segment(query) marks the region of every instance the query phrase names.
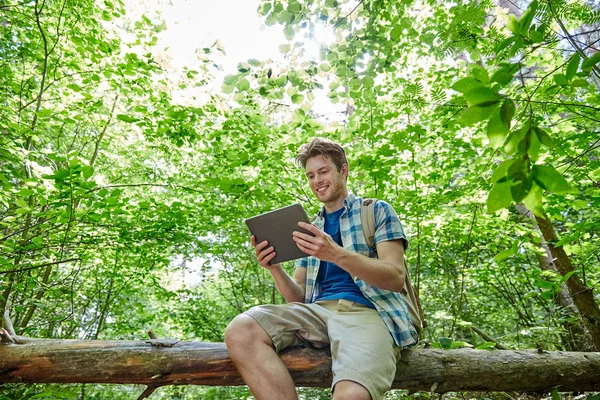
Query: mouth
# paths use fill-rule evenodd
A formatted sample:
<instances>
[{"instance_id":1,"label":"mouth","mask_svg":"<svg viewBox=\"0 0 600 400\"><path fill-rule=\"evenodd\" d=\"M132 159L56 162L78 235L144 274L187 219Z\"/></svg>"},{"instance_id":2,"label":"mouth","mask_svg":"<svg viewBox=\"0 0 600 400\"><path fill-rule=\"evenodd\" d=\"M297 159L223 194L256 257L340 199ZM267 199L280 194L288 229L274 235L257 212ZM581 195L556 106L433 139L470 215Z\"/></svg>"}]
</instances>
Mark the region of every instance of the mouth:
<instances>
[{"instance_id":1,"label":"mouth","mask_svg":"<svg viewBox=\"0 0 600 400\"><path fill-rule=\"evenodd\" d=\"M323 193L327 190L329 186L327 185L325 186L318 187L316 190L318 194L319 193L322 194Z\"/></svg>"}]
</instances>

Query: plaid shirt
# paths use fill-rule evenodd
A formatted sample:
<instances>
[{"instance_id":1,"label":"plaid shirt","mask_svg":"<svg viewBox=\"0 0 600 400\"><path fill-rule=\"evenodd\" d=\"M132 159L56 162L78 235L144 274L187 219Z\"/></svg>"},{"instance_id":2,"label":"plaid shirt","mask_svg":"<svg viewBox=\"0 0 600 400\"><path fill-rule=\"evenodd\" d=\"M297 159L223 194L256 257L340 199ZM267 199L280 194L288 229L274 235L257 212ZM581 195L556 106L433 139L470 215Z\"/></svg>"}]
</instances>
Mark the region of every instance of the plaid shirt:
<instances>
[{"instance_id":1,"label":"plaid shirt","mask_svg":"<svg viewBox=\"0 0 600 400\"><path fill-rule=\"evenodd\" d=\"M418 335L412 323L405 297L400 293L376 287L355 277L355 282L367 299L372 302L388 328L398 346L405 347L415 344L418 340ZM340 232L344 248L372 258L378 258L374 250L369 248L364 238L360 216L360 210L364 200L350 193L343 203L345 210L340 218ZM401 223L394 209L386 202L380 200L375 203L376 229L374 241L376 243L398 239L404 239L404 247L407 248L407 242ZM320 263L319 258L309 256L296 261L296 267L307 268L306 288L304 303L313 303L321 290L317 281ZM324 207L322 207L313 223L323 231L324 219Z\"/></svg>"}]
</instances>

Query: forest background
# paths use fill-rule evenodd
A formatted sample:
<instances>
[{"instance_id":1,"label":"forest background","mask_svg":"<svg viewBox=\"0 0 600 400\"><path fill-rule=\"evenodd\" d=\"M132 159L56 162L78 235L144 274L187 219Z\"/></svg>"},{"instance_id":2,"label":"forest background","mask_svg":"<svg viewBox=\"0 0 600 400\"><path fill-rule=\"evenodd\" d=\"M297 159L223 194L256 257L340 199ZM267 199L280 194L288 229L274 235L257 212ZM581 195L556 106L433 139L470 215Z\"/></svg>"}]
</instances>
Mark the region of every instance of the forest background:
<instances>
[{"instance_id":1,"label":"forest background","mask_svg":"<svg viewBox=\"0 0 600 400\"><path fill-rule=\"evenodd\" d=\"M170 28L157 10L174 2L139 3L116 0L0 0L0 315L11 320L18 334L41 338L140 339L150 327L159 337L222 342L225 325L238 313L256 304L283 302L266 271L257 266L243 219L299 201L313 215L319 207L293 160L297 148L316 135L340 141L350 154L350 189L361 196L383 198L396 208L412 243L407 258L427 316L424 341L441 348L463 347L600 351L600 319L598 285L600 281L600 137L598 128L600 120L600 13L597 1L482 1L376 0L260 1L257 12L263 24L281 32L280 57L240 59L234 72L221 66L227 50L218 40L204 43L177 66L161 38ZM2 385L0 398L132 398L140 387L88 385ZM155 392L152 398L248 398L246 388L166 387ZM327 398L327 390L303 389L305 398ZM406 392L392 391L388 398L405 398Z\"/></svg>"}]
</instances>

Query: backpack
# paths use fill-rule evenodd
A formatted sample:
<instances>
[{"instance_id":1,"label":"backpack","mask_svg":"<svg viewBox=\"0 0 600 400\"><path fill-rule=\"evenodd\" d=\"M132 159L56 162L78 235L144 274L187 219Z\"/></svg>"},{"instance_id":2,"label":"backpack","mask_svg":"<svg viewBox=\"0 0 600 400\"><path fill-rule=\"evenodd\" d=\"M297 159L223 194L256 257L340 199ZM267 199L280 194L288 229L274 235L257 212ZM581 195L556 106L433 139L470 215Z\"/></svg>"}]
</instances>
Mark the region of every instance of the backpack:
<instances>
[{"instance_id":1,"label":"backpack","mask_svg":"<svg viewBox=\"0 0 600 400\"><path fill-rule=\"evenodd\" d=\"M426 327L427 325L418 295L415 292L411 283L409 269L403 256L403 263L406 274L405 277L404 287L401 293L406 298L408 307L413 323L420 338L422 329ZM367 245L371 248L375 249L374 238L376 228L375 213L375 207L376 199L365 199L362 204L360 217L364 235Z\"/></svg>"}]
</instances>

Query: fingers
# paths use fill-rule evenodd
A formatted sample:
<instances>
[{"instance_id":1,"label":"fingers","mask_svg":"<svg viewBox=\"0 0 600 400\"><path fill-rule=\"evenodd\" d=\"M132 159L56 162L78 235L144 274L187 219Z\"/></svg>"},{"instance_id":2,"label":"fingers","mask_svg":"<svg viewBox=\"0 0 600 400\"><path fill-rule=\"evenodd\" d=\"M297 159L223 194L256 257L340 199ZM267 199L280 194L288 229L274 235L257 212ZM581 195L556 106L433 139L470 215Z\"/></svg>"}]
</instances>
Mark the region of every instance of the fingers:
<instances>
[{"instance_id":1,"label":"fingers","mask_svg":"<svg viewBox=\"0 0 600 400\"><path fill-rule=\"evenodd\" d=\"M305 242L310 242L310 243L318 241L318 239L311 235L296 231L294 232L293 233L293 238L295 241L300 240L304 241Z\"/></svg>"},{"instance_id":2,"label":"fingers","mask_svg":"<svg viewBox=\"0 0 600 400\"><path fill-rule=\"evenodd\" d=\"M314 225L305 223L306 222L298 222L298 224L301 228L305 229L314 234L317 235L323 232Z\"/></svg>"},{"instance_id":3,"label":"fingers","mask_svg":"<svg viewBox=\"0 0 600 400\"><path fill-rule=\"evenodd\" d=\"M271 246L259 252L257 251L257 257L258 261L262 264L264 260L268 257L270 261L276 254L273 246Z\"/></svg>"}]
</instances>

